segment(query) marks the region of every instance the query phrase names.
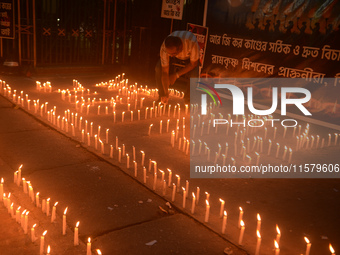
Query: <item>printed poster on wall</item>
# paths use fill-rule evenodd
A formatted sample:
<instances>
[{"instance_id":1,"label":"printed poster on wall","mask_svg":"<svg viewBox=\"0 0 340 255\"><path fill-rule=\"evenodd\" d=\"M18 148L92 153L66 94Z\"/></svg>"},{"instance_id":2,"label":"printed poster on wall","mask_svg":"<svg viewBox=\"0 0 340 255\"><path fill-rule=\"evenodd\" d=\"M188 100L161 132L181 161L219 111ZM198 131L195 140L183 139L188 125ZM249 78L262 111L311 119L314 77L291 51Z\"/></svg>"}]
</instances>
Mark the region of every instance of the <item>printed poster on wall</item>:
<instances>
[{"instance_id":1,"label":"printed poster on wall","mask_svg":"<svg viewBox=\"0 0 340 255\"><path fill-rule=\"evenodd\" d=\"M191 32L196 36L200 49L200 67L203 67L205 54L206 49L206 45L208 34L208 29L209 28L198 25L189 23L187 25L187 30Z\"/></svg>"},{"instance_id":2,"label":"printed poster on wall","mask_svg":"<svg viewBox=\"0 0 340 255\"><path fill-rule=\"evenodd\" d=\"M14 32L15 27L14 18L14 1L12 0L3 0L1 1L0 2L0 38L13 39L14 39L15 31Z\"/></svg>"},{"instance_id":3,"label":"printed poster on wall","mask_svg":"<svg viewBox=\"0 0 340 255\"><path fill-rule=\"evenodd\" d=\"M183 10L183 0L163 0L162 2L162 6L161 17L166 18L180 20L182 20Z\"/></svg>"}]
</instances>

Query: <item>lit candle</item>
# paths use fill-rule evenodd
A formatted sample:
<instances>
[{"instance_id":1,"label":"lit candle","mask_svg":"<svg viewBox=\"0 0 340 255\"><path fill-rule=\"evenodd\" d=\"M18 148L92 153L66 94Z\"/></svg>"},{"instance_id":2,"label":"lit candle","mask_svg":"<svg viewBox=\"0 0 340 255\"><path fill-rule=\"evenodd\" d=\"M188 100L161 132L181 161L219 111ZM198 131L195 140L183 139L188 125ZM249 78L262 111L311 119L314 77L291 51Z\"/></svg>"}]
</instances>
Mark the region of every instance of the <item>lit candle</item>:
<instances>
[{"instance_id":1,"label":"lit candle","mask_svg":"<svg viewBox=\"0 0 340 255\"><path fill-rule=\"evenodd\" d=\"M183 191L183 198L182 207L185 208L186 202L186 191L184 187L182 187Z\"/></svg>"},{"instance_id":2,"label":"lit candle","mask_svg":"<svg viewBox=\"0 0 340 255\"><path fill-rule=\"evenodd\" d=\"M126 159L127 169L129 169L130 159L129 155L127 153L126 155Z\"/></svg>"},{"instance_id":3,"label":"lit candle","mask_svg":"<svg viewBox=\"0 0 340 255\"><path fill-rule=\"evenodd\" d=\"M328 134L329 139L328 140L328 146L332 145L331 144L331 134Z\"/></svg>"},{"instance_id":4,"label":"lit candle","mask_svg":"<svg viewBox=\"0 0 340 255\"><path fill-rule=\"evenodd\" d=\"M135 161L133 161L134 167L134 176L137 177L137 162Z\"/></svg>"},{"instance_id":5,"label":"lit candle","mask_svg":"<svg viewBox=\"0 0 340 255\"><path fill-rule=\"evenodd\" d=\"M1 178L0 189L0 201L4 200L3 199L3 186L4 180L5 179Z\"/></svg>"},{"instance_id":6,"label":"lit candle","mask_svg":"<svg viewBox=\"0 0 340 255\"><path fill-rule=\"evenodd\" d=\"M278 242L276 240L274 241L275 251L275 255L279 255L280 251Z\"/></svg>"},{"instance_id":7,"label":"lit candle","mask_svg":"<svg viewBox=\"0 0 340 255\"><path fill-rule=\"evenodd\" d=\"M47 254L50 254L51 249L50 246L51 245L48 245L47 250Z\"/></svg>"},{"instance_id":8,"label":"lit candle","mask_svg":"<svg viewBox=\"0 0 340 255\"><path fill-rule=\"evenodd\" d=\"M20 166L17 171L18 171L17 178L17 185L20 186L21 178L21 170L23 165L20 165Z\"/></svg>"},{"instance_id":9,"label":"lit candle","mask_svg":"<svg viewBox=\"0 0 340 255\"><path fill-rule=\"evenodd\" d=\"M281 144L277 143L277 149L276 154L276 158L278 158L279 151L280 147L280 145Z\"/></svg>"},{"instance_id":10,"label":"lit candle","mask_svg":"<svg viewBox=\"0 0 340 255\"><path fill-rule=\"evenodd\" d=\"M53 223L55 221L56 217L56 207L58 203L59 202L56 202L53 207L52 209L51 222Z\"/></svg>"},{"instance_id":11,"label":"lit candle","mask_svg":"<svg viewBox=\"0 0 340 255\"><path fill-rule=\"evenodd\" d=\"M38 191L36 194L36 207L40 207L39 193Z\"/></svg>"},{"instance_id":12,"label":"lit candle","mask_svg":"<svg viewBox=\"0 0 340 255\"><path fill-rule=\"evenodd\" d=\"M205 218L205 222L208 222L209 219L210 209L209 201L207 199L206 202L206 207Z\"/></svg>"},{"instance_id":13,"label":"lit candle","mask_svg":"<svg viewBox=\"0 0 340 255\"><path fill-rule=\"evenodd\" d=\"M289 156L288 163L291 163L292 156L293 152L291 148L289 148Z\"/></svg>"},{"instance_id":14,"label":"lit candle","mask_svg":"<svg viewBox=\"0 0 340 255\"><path fill-rule=\"evenodd\" d=\"M192 200L191 213L194 214L195 210L196 198L194 192L192 192Z\"/></svg>"},{"instance_id":15,"label":"lit candle","mask_svg":"<svg viewBox=\"0 0 340 255\"><path fill-rule=\"evenodd\" d=\"M153 190L156 190L157 174L157 172L154 172L154 177Z\"/></svg>"},{"instance_id":16,"label":"lit candle","mask_svg":"<svg viewBox=\"0 0 340 255\"><path fill-rule=\"evenodd\" d=\"M225 210L224 212L222 224L222 234L225 234L226 227L227 221L227 213Z\"/></svg>"},{"instance_id":17,"label":"lit candle","mask_svg":"<svg viewBox=\"0 0 340 255\"><path fill-rule=\"evenodd\" d=\"M174 184L173 182L173 186L172 197L172 202L176 201L175 200L176 186L175 182Z\"/></svg>"},{"instance_id":18,"label":"lit candle","mask_svg":"<svg viewBox=\"0 0 340 255\"><path fill-rule=\"evenodd\" d=\"M150 124L149 129L148 135L150 136L151 132L151 127L152 129L153 124Z\"/></svg>"},{"instance_id":19,"label":"lit candle","mask_svg":"<svg viewBox=\"0 0 340 255\"><path fill-rule=\"evenodd\" d=\"M257 231L260 231L261 229L261 218L259 213L257 213Z\"/></svg>"},{"instance_id":20,"label":"lit candle","mask_svg":"<svg viewBox=\"0 0 340 255\"><path fill-rule=\"evenodd\" d=\"M338 137L338 133L335 133L335 139L334 146L338 145L337 144Z\"/></svg>"},{"instance_id":21,"label":"lit candle","mask_svg":"<svg viewBox=\"0 0 340 255\"><path fill-rule=\"evenodd\" d=\"M88 238L87 247L87 253L85 254L89 255L92 255L91 248L91 238Z\"/></svg>"},{"instance_id":22,"label":"lit candle","mask_svg":"<svg viewBox=\"0 0 340 255\"><path fill-rule=\"evenodd\" d=\"M221 202L220 211L220 218L222 218L225 204L225 201L220 198L219 201Z\"/></svg>"},{"instance_id":23,"label":"lit candle","mask_svg":"<svg viewBox=\"0 0 340 255\"><path fill-rule=\"evenodd\" d=\"M259 230L257 230L257 243L255 253L255 255L259 255L260 253L259 254L260 250L261 240L261 236Z\"/></svg>"},{"instance_id":24,"label":"lit candle","mask_svg":"<svg viewBox=\"0 0 340 255\"><path fill-rule=\"evenodd\" d=\"M41 237L40 244L40 255L43 255L44 253L45 246L44 243L44 238L47 232L47 230L45 230L42 235Z\"/></svg>"},{"instance_id":25,"label":"lit candle","mask_svg":"<svg viewBox=\"0 0 340 255\"><path fill-rule=\"evenodd\" d=\"M66 215L68 207L66 207L64 211L63 218L62 233L64 235L66 235Z\"/></svg>"},{"instance_id":26,"label":"lit candle","mask_svg":"<svg viewBox=\"0 0 340 255\"><path fill-rule=\"evenodd\" d=\"M329 244L329 249L332 254L333 255L335 255L335 251L331 244Z\"/></svg>"},{"instance_id":27,"label":"lit candle","mask_svg":"<svg viewBox=\"0 0 340 255\"><path fill-rule=\"evenodd\" d=\"M36 239L35 232L35 228L37 224L34 224L31 229L31 240L33 243Z\"/></svg>"},{"instance_id":28,"label":"lit candle","mask_svg":"<svg viewBox=\"0 0 340 255\"><path fill-rule=\"evenodd\" d=\"M186 194L186 198L187 198L189 191L189 182L190 181L186 180L186 192L187 190Z\"/></svg>"},{"instance_id":29,"label":"lit candle","mask_svg":"<svg viewBox=\"0 0 340 255\"><path fill-rule=\"evenodd\" d=\"M168 187L172 186L171 185L172 179L172 171L169 169L167 169L169 174L168 179Z\"/></svg>"},{"instance_id":30,"label":"lit candle","mask_svg":"<svg viewBox=\"0 0 340 255\"><path fill-rule=\"evenodd\" d=\"M109 129L106 129L106 144L108 144L109 138L108 137L109 133Z\"/></svg>"},{"instance_id":31,"label":"lit candle","mask_svg":"<svg viewBox=\"0 0 340 255\"><path fill-rule=\"evenodd\" d=\"M74 246L78 246L79 244L79 238L78 229L80 221L79 223L79 220L76 224L74 231Z\"/></svg>"},{"instance_id":32,"label":"lit candle","mask_svg":"<svg viewBox=\"0 0 340 255\"><path fill-rule=\"evenodd\" d=\"M176 175L177 179L177 192L179 192L180 188L179 189L180 185L180 176L178 175Z\"/></svg>"},{"instance_id":33,"label":"lit candle","mask_svg":"<svg viewBox=\"0 0 340 255\"><path fill-rule=\"evenodd\" d=\"M257 157L256 165L258 166L259 164L260 158L260 154L257 152L255 152L255 153Z\"/></svg>"},{"instance_id":34,"label":"lit candle","mask_svg":"<svg viewBox=\"0 0 340 255\"><path fill-rule=\"evenodd\" d=\"M28 210L25 214L24 227L24 233L27 234L28 232L28 216L29 212Z\"/></svg>"},{"instance_id":35,"label":"lit candle","mask_svg":"<svg viewBox=\"0 0 340 255\"><path fill-rule=\"evenodd\" d=\"M269 144L268 153L266 154L270 155L272 143L272 142L269 138Z\"/></svg>"},{"instance_id":36,"label":"lit candle","mask_svg":"<svg viewBox=\"0 0 340 255\"><path fill-rule=\"evenodd\" d=\"M20 212L21 206L19 206L16 210L16 216L15 214L16 218L16 222L19 223L20 223Z\"/></svg>"},{"instance_id":37,"label":"lit candle","mask_svg":"<svg viewBox=\"0 0 340 255\"><path fill-rule=\"evenodd\" d=\"M308 238L306 237L304 237L306 244L306 250L305 255L309 255L310 254L311 244Z\"/></svg>"},{"instance_id":38,"label":"lit candle","mask_svg":"<svg viewBox=\"0 0 340 255\"><path fill-rule=\"evenodd\" d=\"M277 233L276 238L276 242L279 244L280 243L281 233L279 228L277 224L276 226L276 229Z\"/></svg>"},{"instance_id":39,"label":"lit candle","mask_svg":"<svg viewBox=\"0 0 340 255\"><path fill-rule=\"evenodd\" d=\"M242 207L239 207L239 216L238 225L239 229L241 226L241 222L243 218L243 211Z\"/></svg>"},{"instance_id":40,"label":"lit candle","mask_svg":"<svg viewBox=\"0 0 340 255\"><path fill-rule=\"evenodd\" d=\"M200 189L201 188L197 187L196 196L197 196L196 200L196 204L198 204L200 196Z\"/></svg>"},{"instance_id":41,"label":"lit candle","mask_svg":"<svg viewBox=\"0 0 340 255\"><path fill-rule=\"evenodd\" d=\"M102 255L101 251L99 249L95 250L97 251L97 255Z\"/></svg>"},{"instance_id":42,"label":"lit candle","mask_svg":"<svg viewBox=\"0 0 340 255\"><path fill-rule=\"evenodd\" d=\"M244 235L245 225L242 219L240 222L241 231L240 229L239 241L238 239L239 246L240 245L242 245L243 237Z\"/></svg>"},{"instance_id":43,"label":"lit candle","mask_svg":"<svg viewBox=\"0 0 340 255\"><path fill-rule=\"evenodd\" d=\"M48 198L46 202L46 216L49 216L50 215L49 211L50 213L50 198Z\"/></svg>"}]
</instances>

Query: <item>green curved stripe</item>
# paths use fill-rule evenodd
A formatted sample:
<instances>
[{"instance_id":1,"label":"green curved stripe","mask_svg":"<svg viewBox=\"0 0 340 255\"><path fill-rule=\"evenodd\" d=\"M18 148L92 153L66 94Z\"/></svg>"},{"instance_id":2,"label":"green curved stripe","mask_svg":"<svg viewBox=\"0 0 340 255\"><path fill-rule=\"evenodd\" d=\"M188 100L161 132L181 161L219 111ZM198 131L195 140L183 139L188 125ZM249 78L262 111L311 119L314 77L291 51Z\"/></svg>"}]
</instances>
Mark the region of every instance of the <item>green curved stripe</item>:
<instances>
[{"instance_id":1,"label":"green curved stripe","mask_svg":"<svg viewBox=\"0 0 340 255\"><path fill-rule=\"evenodd\" d=\"M203 88L199 87L197 88L200 89L205 92L209 95L210 95L210 96L213 100L216 107L217 104L215 99L209 91Z\"/></svg>"}]
</instances>

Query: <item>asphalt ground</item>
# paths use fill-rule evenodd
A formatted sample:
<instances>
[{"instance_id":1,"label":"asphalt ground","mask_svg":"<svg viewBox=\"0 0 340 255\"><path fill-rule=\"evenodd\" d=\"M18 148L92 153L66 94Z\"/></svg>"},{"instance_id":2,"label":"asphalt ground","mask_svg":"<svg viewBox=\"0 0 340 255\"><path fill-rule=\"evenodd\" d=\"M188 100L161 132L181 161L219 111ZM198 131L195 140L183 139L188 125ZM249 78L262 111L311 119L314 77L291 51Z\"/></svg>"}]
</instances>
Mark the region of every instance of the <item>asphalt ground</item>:
<instances>
[{"instance_id":1,"label":"asphalt ground","mask_svg":"<svg viewBox=\"0 0 340 255\"><path fill-rule=\"evenodd\" d=\"M340 182L336 179L191 179L189 171L189 156L176 148L171 148L170 134L164 131L159 135L160 119L165 124L169 117L159 116L138 121L130 121L126 104L117 106L117 122L113 124L113 115L106 116L102 107L100 116L96 107L91 107L90 115L83 113L84 119L94 122L95 131L100 124L103 138L105 129L109 128L109 142L105 147L104 155L94 147L94 138L91 138L91 147L82 142L81 132L77 132L75 136L59 128L47 121L46 113L41 114L20 106L15 106L6 98L1 100L1 156L4 168L5 188L13 189L13 195L21 194L11 182L13 178L13 172L23 163L23 175L32 181L35 191L41 192L42 196L59 202L57 209L60 224L64 209L68 205L67 220L70 234L77 220L81 221L80 236L83 248L88 237L93 238L93 247L101 249L104 254L122 253L135 254L223 254L224 248L229 247L234 250L234 254L254 254L257 242L256 233L256 214L260 213L262 220L261 232L262 236L261 254L275 254L273 242L276 236L275 225L279 225L282 235L280 241L280 254L304 254L306 247L304 236L308 237L312 243L311 254L329 254L328 246L331 242L335 250L339 250L340 223L339 218ZM76 74L44 77L1 77L14 89L29 94L29 98L40 99L41 103L48 101L48 109L57 106L57 113L63 116L65 110L75 111L75 103L62 100L56 89L72 89L72 79L78 79L85 87L91 90L91 98L110 98L117 95L117 91L109 91L104 87L95 87L96 83L114 78L109 76ZM145 152L147 163L149 159L157 161L158 169L172 169L174 175L179 174L181 178L181 187L185 187L185 179L190 182L189 193L196 192L196 186L201 188L201 198L193 215L190 211L191 207L191 195L186 201L186 209L182 205L182 192L176 193L176 199L170 210L166 204L171 198L171 186L164 195L159 171L155 191L153 189L153 171L147 171L147 183L143 185L143 172L139 163L136 179L132 167L128 168L124 155L122 162L118 162L118 151L114 150L113 160L109 155L110 145L115 146L115 136L119 136L119 147L124 145L131 157L133 145L137 152L137 163L141 160L140 149ZM299 165L314 159L321 159L326 162L338 163L339 147L326 147L322 150L301 151L293 160ZM221 233L222 220L219 216L220 203L219 198L225 199L228 218L226 233ZM246 226L242 245L238 244L240 231L237 225L240 205L243 209ZM53 93L39 92L35 89L35 80L52 81ZM211 208L209 222L205 222L206 209L204 191L209 192ZM51 246L53 251L66 245L62 238L72 238L71 234L49 239L62 241ZM23 245L9 245L20 251L30 246L29 237L21 234ZM170 131L176 128L176 117L170 116ZM151 107L155 97L146 97L145 106ZM72 239L69 247L57 253L71 254ZM124 124L121 120L122 110L127 114ZM172 97L173 103L182 103L180 98ZM322 132L318 126L312 126L312 131ZM150 136L147 134L151 123L153 125ZM37 217L38 225L44 226L41 219ZM186 116L186 125L189 126L189 117ZM15 237L21 236L14 232ZM76 250L74 254L82 253ZM38 248L35 243L36 253Z\"/></svg>"}]
</instances>

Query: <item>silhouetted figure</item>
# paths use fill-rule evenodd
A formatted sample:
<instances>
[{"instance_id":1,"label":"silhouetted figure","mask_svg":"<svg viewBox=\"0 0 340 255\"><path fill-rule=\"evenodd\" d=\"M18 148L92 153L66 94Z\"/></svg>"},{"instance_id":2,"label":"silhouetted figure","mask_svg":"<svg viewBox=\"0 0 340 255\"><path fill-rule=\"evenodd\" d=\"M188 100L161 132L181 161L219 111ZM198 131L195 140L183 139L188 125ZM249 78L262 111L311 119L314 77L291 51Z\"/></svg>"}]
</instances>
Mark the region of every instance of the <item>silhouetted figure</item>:
<instances>
[{"instance_id":1,"label":"silhouetted figure","mask_svg":"<svg viewBox=\"0 0 340 255\"><path fill-rule=\"evenodd\" d=\"M271 24L271 21L270 20L266 20L265 29L264 30L265 32L269 32Z\"/></svg>"},{"instance_id":2,"label":"silhouetted figure","mask_svg":"<svg viewBox=\"0 0 340 255\"><path fill-rule=\"evenodd\" d=\"M286 30L285 34L287 35L285 36L290 36L292 33L294 25L294 22L293 21L289 21L288 24L289 25L284 27Z\"/></svg>"},{"instance_id":3,"label":"silhouetted figure","mask_svg":"<svg viewBox=\"0 0 340 255\"><path fill-rule=\"evenodd\" d=\"M333 25L332 24L328 24L327 28L326 29L326 36L330 35L333 31Z\"/></svg>"},{"instance_id":4,"label":"silhouetted figure","mask_svg":"<svg viewBox=\"0 0 340 255\"><path fill-rule=\"evenodd\" d=\"M317 21L314 25L314 27L312 27L312 22L310 22L310 28L312 31L313 36L320 36L320 23L318 22ZM312 19L309 20L312 21Z\"/></svg>"},{"instance_id":5,"label":"silhouetted figure","mask_svg":"<svg viewBox=\"0 0 340 255\"><path fill-rule=\"evenodd\" d=\"M307 27L307 22L303 21L305 22L302 22L302 26L300 27L298 24L298 28L300 32L300 34L304 34Z\"/></svg>"},{"instance_id":6,"label":"silhouetted figure","mask_svg":"<svg viewBox=\"0 0 340 255\"><path fill-rule=\"evenodd\" d=\"M281 21L279 20L277 20L274 26L274 31L277 35L278 34L282 31L280 31Z\"/></svg>"}]
</instances>

